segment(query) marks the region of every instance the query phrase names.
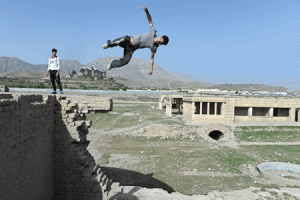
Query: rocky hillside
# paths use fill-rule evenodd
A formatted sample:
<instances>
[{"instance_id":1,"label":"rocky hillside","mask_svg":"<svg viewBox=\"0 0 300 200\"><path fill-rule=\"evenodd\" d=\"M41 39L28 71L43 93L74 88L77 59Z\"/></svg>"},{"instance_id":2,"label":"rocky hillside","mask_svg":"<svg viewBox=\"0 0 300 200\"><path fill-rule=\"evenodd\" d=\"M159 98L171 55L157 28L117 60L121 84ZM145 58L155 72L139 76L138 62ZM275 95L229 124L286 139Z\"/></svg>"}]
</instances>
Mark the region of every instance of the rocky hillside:
<instances>
[{"instance_id":1,"label":"rocky hillside","mask_svg":"<svg viewBox=\"0 0 300 200\"><path fill-rule=\"evenodd\" d=\"M9 57L1 56L0 59L0 73L11 72L21 71L32 72L39 72L43 71L46 72L48 65L46 64L40 64L34 65L23 61L15 57ZM79 68L83 66L83 64L82 64L77 61L62 60L60 61L61 67L61 73L68 73L72 71L73 69L77 71Z\"/></svg>"},{"instance_id":2,"label":"rocky hillside","mask_svg":"<svg viewBox=\"0 0 300 200\"><path fill-rule=\"evenodd\" d=\"M130 62L126 66L119 68L115 68L109 71L108 72L106 67L112 59L118 59L121 57L107 57L103 58L99 58L87 64L86 66L105 70L107 73L107 77L113 77L116 81L129 87L137 87L135 88L144 87L173 88L192 88L196 89L201 88L217 88L221 90L244 90L251 92L255 91L286 92L290 89L276 85L275 87L261 84L221 84L217 85L203 82L197 77L177 72L167 72L161 67L155 64L153 73L150 77L148 73L150 70L150 61L137 58L132 58ZM10 57L0 56L0 77L10 75L20 77L24 77L28 76L28 78L43 77L47 68L47 64L42 64L34 65L23 61L15 57ZM78 72L78 69L84 65L77 61L61 60L61 73L66 74L74 70Z\"/></svg>"},{"instance_id":3,"label":"rocky hillside","mask_svg":"<svg viewBox=\"0 0 300 200\"><path fill-rule=\"evenodd\" d=\"M148 73L150 70L150 62L142 59L134 58L125 66L121 68L116 68L109 71L108 72L106 67L112 59L118 59L121 57L107 57L103 58L99 58L91 62L86 65L88 67L93 67L107 71L107 76L108 77L113 77L119 80L119 82L127 86L132 87L156 87L165 88L170 87L174 88L183 87L192 87L197 88L207 86L212 85L198 81L190 82L189 83L190 79L185 77L179 79L178 77L171 75L158 65L154 64L154 69L153 73L150 77ZM35 65L31 64L14 57L6 57L2 56L4 57L0 57L0 72L3 75L21 76L23 75L32 78L33 74L24 72L45 72L47 68L47 64ZM83 66L85 66L77 61L61 60L61 73L65 74L70 72L74 70L78 72L78 69ZM22 72L16 74L17 72Z\"/></svg>"}]
</instances>

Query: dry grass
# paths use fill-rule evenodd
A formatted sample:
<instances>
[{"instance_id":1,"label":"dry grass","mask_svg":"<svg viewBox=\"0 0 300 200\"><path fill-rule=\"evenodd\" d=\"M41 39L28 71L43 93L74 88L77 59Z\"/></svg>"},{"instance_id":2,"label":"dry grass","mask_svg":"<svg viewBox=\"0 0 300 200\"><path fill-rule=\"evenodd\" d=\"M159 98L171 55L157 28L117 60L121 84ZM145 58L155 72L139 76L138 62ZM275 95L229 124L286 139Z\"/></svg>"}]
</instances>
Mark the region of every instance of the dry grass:
<instances>
[{"instance_id":1,"label":"dry grass","mask_svg":"<svg viewBox=\"0 0 300 200\"><path fill-rule=\"evenodd\" d=\"M260 176L254 177L241 171L241 166L245 164L249 164L253 166L266 161L273 161L288 162L300 164L298 153L300 149L299 145L289 146L280 145L274 146L241 146L237 149L221 146L198 139L193 140L187 139L161 139L161 137L152 138L116 136L107 137L92 133L87 136L94 138L101 138L97 143L91 139L91 147L97 151L100 156L95 160L101 165L136 171L145 174L149 174L154 173L153 177L158 179L169 185L177 191L187 195L194 194L203 194L212 190L226 191L242 189L252 186L260 188L279 188L275 184L259 182L254 182L254 179L259 180L265 179ZM112 129L118 127L124 127L139 123L139 117L120 116L124 112L136 113L145 116L147 120L160 123L165 121L166 123L183 124L182 120L176 117L168 118L164 116L164 111L156 109L152 109L153 104L136 104L132 106L124 104L115 104L113 112L117 112L119 114L110 114L112 113L91 115L87 118L93 121L93 128L104 129ZM264 127L243 127L240 131L238 138L248 141L273 141L282 140L282 138L292 138L291 141L295 141L296 136L298 129L295 127L291 128L289 133L285 131L288 127L278 128L278 132L274 133L268 131L263 132L255 131ZM113 163L111 162L118 155L117 161ZM256 136L260 139L250 140Z\"/></svg>"}]
</instances>

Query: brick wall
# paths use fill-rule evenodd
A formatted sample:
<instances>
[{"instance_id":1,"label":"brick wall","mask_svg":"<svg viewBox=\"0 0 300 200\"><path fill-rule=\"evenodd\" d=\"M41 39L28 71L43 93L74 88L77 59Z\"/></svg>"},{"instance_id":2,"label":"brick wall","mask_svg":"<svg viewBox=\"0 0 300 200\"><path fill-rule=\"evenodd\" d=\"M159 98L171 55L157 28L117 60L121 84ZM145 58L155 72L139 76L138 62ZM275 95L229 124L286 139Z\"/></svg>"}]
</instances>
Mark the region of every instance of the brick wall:
<instances>
[{"instance_id":1,"label":"brick wall","mask_svg":"<svg viewBox=\"0 0 300 200\"><path fill-rule=\"evenodd\" d=\"M85 138L88 133L88 128L92 125L90 121L85 121L85 114L80 112L77 104L65 98L66 99L58 99L55 103L55 107L54 154L54 186L55 184L54 193L55 199L102 199L102 192L101 187L97 179L99 168L91 154L87 150L87 146L89 145L89 141Z\"/></svg>"},{"instance_id":2,"label":"brick wall","mask_svg":"<svg viewBox=\"0 0 300 200\"><path fill-rule=\"evenodd\" d=\"M29 199L53 199L53 119L54 115L53 108L53 99L50 97L47 101L31 102L32 99L39 99L35 96L20 96L16 99L4 99L0 100L0 178L0 193L1 199L20 199L24 200Z\"/></svg>"},{"instance_id":3,"label":"brick wall","mask_svg":"<svg viewBox=\"0 0 300 200\"><path fill-rule=\"evenodd\" d=\"M104 192L99 182L105 181L103 183L106 187L105 191L109 191L112 183L103 173L91 154L86 150L90 142L85 138L88 133L88 128L92 125L91 121L86 121L85 114L77 103L73 102L70 98L44 95L13 95L6 96L0 95L0 199L14 200L41 199L45 200L86 199L94 199L101 200ZM102 100L98 99L97 103L101 102L102 106L98 105L97 109L103 109L102 111L112 110L112 100L107 98Z\"/></svg>"}]
</instances>

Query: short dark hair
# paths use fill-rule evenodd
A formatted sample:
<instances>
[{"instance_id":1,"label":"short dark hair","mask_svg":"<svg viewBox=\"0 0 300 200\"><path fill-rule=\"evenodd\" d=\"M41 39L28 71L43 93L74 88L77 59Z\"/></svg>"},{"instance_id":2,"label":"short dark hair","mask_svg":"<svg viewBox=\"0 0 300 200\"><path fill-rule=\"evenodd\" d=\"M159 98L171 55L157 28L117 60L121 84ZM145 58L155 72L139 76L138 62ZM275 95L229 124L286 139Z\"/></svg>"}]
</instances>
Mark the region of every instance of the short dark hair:
<instances>
[{"instance_id":1,"label":"short dark hair","mask_svg":"<svg viewBox=\"0 0 300 200\"><path fill-rule=\"evenodd\" d=\"M52 49L52 52L57 52L57 49Z\"/></svg>"},{"instance_id":2,"label":"short dark hair","mask_svg":"<svg viewBox=\"0 0 300 200\"><path fill-rule=\"evenodd\" d=\"M162 36L164 40L164 43L162 44L167 45L169 41L169 38L165 35L163 36Z\"/></svg>"}]
</instances>

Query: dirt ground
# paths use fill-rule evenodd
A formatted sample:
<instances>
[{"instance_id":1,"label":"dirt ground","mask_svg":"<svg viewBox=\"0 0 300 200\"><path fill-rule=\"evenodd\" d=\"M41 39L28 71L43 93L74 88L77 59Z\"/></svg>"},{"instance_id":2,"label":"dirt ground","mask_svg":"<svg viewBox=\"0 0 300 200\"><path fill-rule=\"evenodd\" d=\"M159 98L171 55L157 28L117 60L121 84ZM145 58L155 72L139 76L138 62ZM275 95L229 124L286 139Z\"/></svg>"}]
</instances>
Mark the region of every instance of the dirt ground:
<instances>
[{"instance_id":1,"label":"dirt ground","mask_svg":"<svg viewBox=\"0 0 300 200\"><path fill-rule=\"evenodd\" d=\"M237 127L234 132L236 139L226 140L214 140L208 136L199 133L197 127L187 125L181 115L176 115L168 118L163 111L158 109L158 103L140 102L114 102L114 110L110 112L88 115L87 120L93 120L93 126L89 130L88 138L91 142L88 149L95 159L97 163L107 170L108 175L114 182L122 182L112 190L106 198L111 199L234 199L300 199L300 188L280 186L270 181L259 174L256 168L259 163L271 161L286 162L300 164L299 156L300 144L300 127Z\"/></svg>"}]
</instances>

